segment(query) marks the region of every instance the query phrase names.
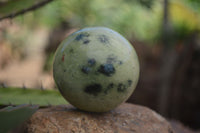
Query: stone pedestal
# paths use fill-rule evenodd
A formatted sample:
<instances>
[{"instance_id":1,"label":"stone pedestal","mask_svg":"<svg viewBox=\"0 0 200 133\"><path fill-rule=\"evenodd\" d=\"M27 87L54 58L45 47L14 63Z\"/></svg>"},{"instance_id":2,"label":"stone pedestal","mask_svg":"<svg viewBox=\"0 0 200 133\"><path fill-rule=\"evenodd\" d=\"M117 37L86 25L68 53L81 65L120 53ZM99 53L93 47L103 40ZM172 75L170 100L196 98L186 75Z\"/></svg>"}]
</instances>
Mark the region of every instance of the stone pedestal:
<instances>
[{"instance_id":1,"label":"stone pedestal","mask_svg":"<svg viewBox=\"0 0 200 133\"><path fill-rule=\"evenodd\" d=\"M25 123L24 128L24 132L33 133L174 133L169 123L161 116L155 112L147 108L142 106L124 103L115 109L111 111L104 113L96 113L84 112L77 109L70 105L55 106L50 108L40 109L32 116L30 120Z\"/></svg>"}]
</instances>

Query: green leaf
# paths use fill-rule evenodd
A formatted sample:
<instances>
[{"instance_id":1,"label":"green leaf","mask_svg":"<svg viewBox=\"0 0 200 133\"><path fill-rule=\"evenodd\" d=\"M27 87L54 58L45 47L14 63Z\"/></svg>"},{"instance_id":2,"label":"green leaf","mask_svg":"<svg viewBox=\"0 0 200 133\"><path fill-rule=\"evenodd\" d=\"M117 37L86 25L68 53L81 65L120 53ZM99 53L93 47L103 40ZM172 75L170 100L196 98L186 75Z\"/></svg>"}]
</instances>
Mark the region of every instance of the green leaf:
<instances>
[{"instance_id":1,"label":"green leaf","mask_svg":"<svg viewBox=\"0 0 200 133\"><path fill-rule=\"evenodd\" d=\"M27 105L19 105L21 106L12 107L14 106L9 106L4 108L0 110L0 124L1 128L0 129L0 133L5 133L11 130L21 124L26 120L31 117L34 112L38 109L38 106L34 105L35 106Z\"/></svg>"},{"instance_id":2,"label":"green leaf","mask_svg":"<svg viewBox=\"0 0 200 133\"><path fill-rule=\"evenodd\" d=\"M29 104L37 104L41 106L55 105L66 104L68 103L66 101L57 90L50 90L32 89L14 88L1 88L0 86L0 105L8 105L13 104L11 105Z\"/></svg>"}]
</instances>

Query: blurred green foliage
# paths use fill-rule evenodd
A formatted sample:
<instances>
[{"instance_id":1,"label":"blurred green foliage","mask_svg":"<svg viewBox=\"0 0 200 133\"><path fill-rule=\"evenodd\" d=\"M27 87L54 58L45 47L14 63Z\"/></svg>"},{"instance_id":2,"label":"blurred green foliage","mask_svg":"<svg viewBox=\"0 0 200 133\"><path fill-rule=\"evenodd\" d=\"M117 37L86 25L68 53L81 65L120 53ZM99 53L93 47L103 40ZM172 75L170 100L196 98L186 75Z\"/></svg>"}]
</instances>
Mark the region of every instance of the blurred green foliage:
<instances>
[{"instance_id":1,"label":"blurred green foliage","mask_svg":"<svg viewBox=\"0 0 200 133\"><path fill-rule=\"evenodd\" d=\"M15 106L17 107L11 106L9 106L4 108L0 110L0 125L1 125L0 129L0 133L6 133L13 129L14 128L15 128L21 124L30 117L31 117L31 116L38 108L38 106L34 105L22 105L18 106Z\"/></svg>"},{"instance_id":2,"label":"blurred green foliage","mask_svg":"<svg viewBox=\"0 0 200 133\"><path fill-rule=\"evenodd\" d=\"M198 0L184 0L186 4L192 8L194 10L199 13L200 13L200 1Z\"/></svg>"},{"instance_id":3,"label":"blurred green foliage","mask_svg":"<svg viewBox=\"0 0 200 133\"><path fill-rule=\"evenodd\" d=\"M40 1L42 0L36 0L32 1L28 0L6 0L8 1L3 1L0 5L0 16L2 16L17 12L17 11L25 9L33 5L34 4L35 4Z\"/></svg>"},{"instance_id":4,"label":"blurred green foliage","mask_svg":"<svg viewBox=\"0 0 200 133\"><path fill-rule=\"evenodd\" d=\"M43 69L44 71L48 71L52 70L52 66L54 58L54 53L50 53L47 57L45 61L45 63Z\"/></svg>"},{"instance_id":5,"label":"blurred green foliage","mask_svg":"<svg viewBox=\"0 0 200 133\"><path fill-rule=\"evenodd\" d=\"M42 106L57 105L64 104L68 104L66 101L57 90L48 90L36 89L32 89L14 88L1 88L0 86L0 105L12 105L29 104L36 104Z\"/></svg>"},{"instance_id":6,"label":"blurred green foliage","mask_svg":"<svg viewBox=\"0 0 200 133\"><path fill-rule=\"evenodd\" d=\"M160 22L160 12L161 8L160 3L151 4L151 8L145 6L141 4L141 1L134 1L112 0L108 1L104 0L81 0L83 1L75 0L70 0L66 1L62 0L57 0L38 10L27 14L23 16L18 17L18 21L26 25L40 25L46 26L51 29L59 25L63 21L67 21L72 27L76 27L81 28L87 26L105 26L113 29L121 33L129 38L135 37L142 40L152 40L155 36L159 29L158 26ZM153 31L156 34L152 34Z\"/></svg>"},{"instance_id":7,"label":"blurred green foliage","mask_svg":"<svg viewBox=\"0 0 200 133\"><path fill-rule=\"evenodd\" d=\"M161 0L152 0L154 1L146 0L138 0L134 1L126 0L127 1L119 0L112 0L108 1L104 0L67 0L69 1L61 0L55 0L44 7L35 11L19 17L17 18L18 22L22 23L29 26L33 27L33 25L42 25L52 29L59 25L64 21L69 23L71 27L76 27L80 28L88 26L105 26L115 30L119 32L125 36L129 39L135 38L139 40L146 41L150 43L160 39L162 20L162 14L163 6ZM177 32L181 32L185 29L187 34L195 29L200 29L199 23L200 23L199 7L191 8L194 4L192 3L200 3L200 2L193 0L185 0L183 1L178 0L174 1L171 1L169 7L170 17L172 24L175 30L178 29Z\"/></svg>"},{"instance_id":8,"label":"blurred green foliage","mask_svg":"<svg viewBox=\"0 0 200 133\"><path fill-rule=\"evenodd\" d=\"M199 22L200 24L200 14L196 12L195 11L194 9L189 6L185 4L178 2L174 2L170 4L170 18L172 19L172 23L175 27L176 26L180 25L182 28L182 25L186 25L184 26L188 28L188 30L192 30L191 31L196 29L200 29Z\"/></svg>"}]
</instances>

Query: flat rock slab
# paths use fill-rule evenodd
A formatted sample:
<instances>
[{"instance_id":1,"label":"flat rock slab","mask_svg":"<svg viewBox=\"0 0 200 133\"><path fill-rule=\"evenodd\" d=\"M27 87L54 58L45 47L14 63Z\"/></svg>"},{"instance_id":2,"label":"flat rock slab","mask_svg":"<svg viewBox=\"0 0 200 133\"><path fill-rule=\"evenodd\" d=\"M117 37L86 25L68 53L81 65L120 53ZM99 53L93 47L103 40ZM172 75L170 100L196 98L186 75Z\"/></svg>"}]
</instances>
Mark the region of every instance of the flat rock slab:
<instances>
[{"instance_id":1,"label":"flat rock slab","mask_svg":"<svg viewBox=\"0 0 200 133\"><path fill-rule=\"evenodd\" d=\"M24 128L24 132L33 133L174 133L170 125L163 117L151 110L147 108L142 106L124 103L115 109L111 111L104 113L96 113L84 112L77 109L70 105L55 106L50 108L40 109L32 116L30 120L25 123Z\"/></svg>"}]
</instances>

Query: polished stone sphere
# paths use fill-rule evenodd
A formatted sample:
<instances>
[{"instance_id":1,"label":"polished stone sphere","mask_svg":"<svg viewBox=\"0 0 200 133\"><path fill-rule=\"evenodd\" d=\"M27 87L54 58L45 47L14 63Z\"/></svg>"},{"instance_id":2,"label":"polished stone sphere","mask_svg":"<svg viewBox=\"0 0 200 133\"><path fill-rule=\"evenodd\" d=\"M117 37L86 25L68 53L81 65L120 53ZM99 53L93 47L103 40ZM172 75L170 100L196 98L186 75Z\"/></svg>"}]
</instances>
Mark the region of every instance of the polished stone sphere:
<instances>
[{"instance_id":1,"label":"polished stone sphere","mask_svg":"<svg viewBox=\"0 0 200 133\"><path fill-rule=\"evenodd\" d=\"M128 99L134 90L137 84L139 76L139 64L137 55L135 50L132 46L123 36L116 32L108 28L102 27L92 27L90 28L85 28L73 33L66 38L59 46L56 52L54 61L53 66L53 73L54 79L59 90L65 99L70 103L81 110L93 112L104 112L109 111Z\"/></svg>"}]
</instances>

